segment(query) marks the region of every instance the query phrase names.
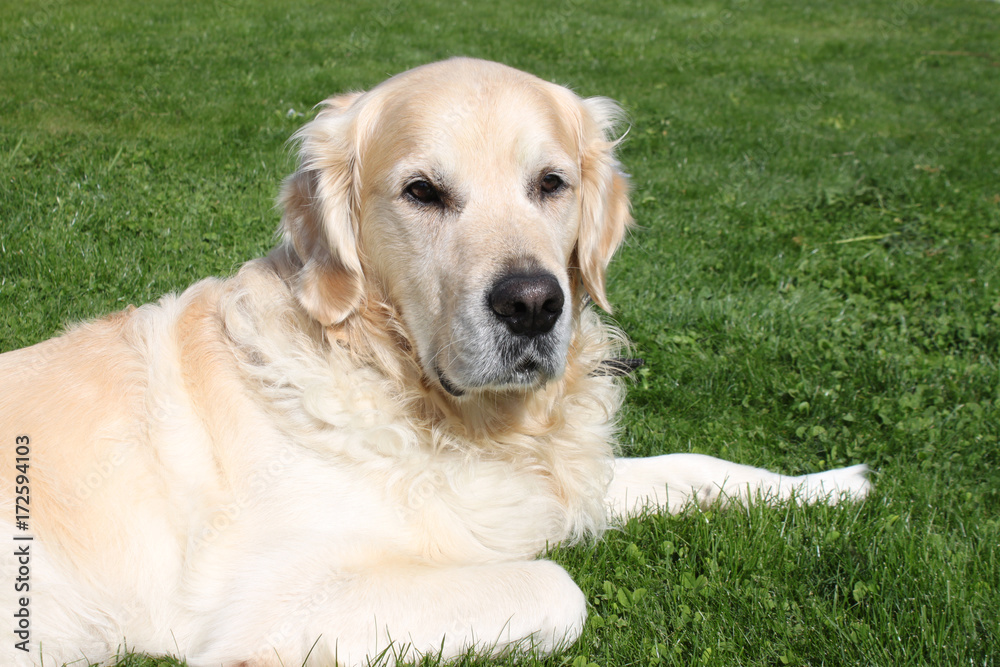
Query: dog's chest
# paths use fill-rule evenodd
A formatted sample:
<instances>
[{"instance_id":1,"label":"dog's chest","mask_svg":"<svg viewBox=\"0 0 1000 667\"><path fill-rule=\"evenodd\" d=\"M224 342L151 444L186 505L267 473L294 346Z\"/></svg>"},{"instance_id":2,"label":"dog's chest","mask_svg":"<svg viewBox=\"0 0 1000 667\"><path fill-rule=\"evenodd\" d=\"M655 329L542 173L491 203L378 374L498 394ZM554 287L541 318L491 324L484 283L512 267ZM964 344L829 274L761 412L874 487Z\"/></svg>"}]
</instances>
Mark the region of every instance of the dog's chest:
<instances>
[{"instance_id":1,"label":"dog's chest","mask_svg":"<svg viewBox=\"0 0 1000 667\"><path fill-rule=\"evenodd\" d=\"M436 562L473 562L532 556L544 548L546 543L564 539L566 528L565 509L542 472L507 462L443 455L414 455L393 460L385 456L365 461L326 459L304 452L287 462L279 478L262 489L246 519L260 523L251 532L293 536L300 545L309 541L314 548L341 553L344 559L401 556Z\"/></svg>"}]
</instances>

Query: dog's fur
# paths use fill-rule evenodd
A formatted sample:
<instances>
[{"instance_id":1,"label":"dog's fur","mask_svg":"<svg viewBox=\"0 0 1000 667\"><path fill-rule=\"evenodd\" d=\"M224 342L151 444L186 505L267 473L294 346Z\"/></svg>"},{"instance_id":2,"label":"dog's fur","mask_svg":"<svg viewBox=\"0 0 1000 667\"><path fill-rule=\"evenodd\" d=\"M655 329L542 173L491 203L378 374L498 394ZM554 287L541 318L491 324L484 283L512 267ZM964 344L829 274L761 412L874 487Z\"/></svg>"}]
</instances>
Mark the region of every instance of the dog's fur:
<instances>
[{"instance_id":1,"label":"dog's fur","mask_svg":"<svg viewBox=\"0 0 1000 667\"><path fill-rule=\"evenodd\" d=\"M4 549L5 582L19 576L15 547L30 544L30 592L0 595L4 666L108 659L121 649L184 655L192 666L362 663L383 654L494 652L513 646L548 652L576 639L587 613L583 594L558 565L534 558L549 545L602 533L609 521L647 506L675 512L690 502L798 496L808 501L863 497L868 489L864 466L793 478L692 454L615 461L615 418L623 391L603 364L618 354L623 339L588 303L608 309L604 271L630 223L627 180L614 157L617 105L604 98L582 99L561 87L495 63L458 59L410 70L369 91L332 98L296 136L301 163L282 188L282 241L267 258L250 261L232 279L206 279L177 296L75 327L57 339L0 356L1 507L6 534L34 537ZM29 532L14 529L16 485L30 487ZM15 442L24 435L31 454L26 485L15 484ZM30 641L18 651L15 618L28 597Z\"/></svg>"}]
</instances>

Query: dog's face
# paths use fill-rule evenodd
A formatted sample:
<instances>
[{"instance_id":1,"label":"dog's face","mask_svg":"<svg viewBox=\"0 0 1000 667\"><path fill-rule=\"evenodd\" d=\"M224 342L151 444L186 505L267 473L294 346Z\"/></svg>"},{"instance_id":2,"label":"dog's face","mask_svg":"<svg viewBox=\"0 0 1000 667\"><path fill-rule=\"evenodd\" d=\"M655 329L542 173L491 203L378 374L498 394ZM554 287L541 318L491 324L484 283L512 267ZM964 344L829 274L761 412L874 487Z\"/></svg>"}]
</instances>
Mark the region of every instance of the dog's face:
<instances>
[{"instance_id":1,"label":"dog's face","mask_svg":"<svg viewBox=\"0 0 1000 667\"><path fill-rule=\"evenodd\" d=\"M495 63L458 59L418 68L392 78L366 94L352 94L328 100L326 108L299 133L301 168L285 184L283 230L302 261L295 292L303 306L323 324L335 324L354 314L369 289L376 288L400 313L425 374L451 395L537 385L561 374L584 291L607 310L603 274L629 222L626 180L618 169L608 135L619 109L604 98L582 100L566 89Z\"/></svg>"}]
</instances>

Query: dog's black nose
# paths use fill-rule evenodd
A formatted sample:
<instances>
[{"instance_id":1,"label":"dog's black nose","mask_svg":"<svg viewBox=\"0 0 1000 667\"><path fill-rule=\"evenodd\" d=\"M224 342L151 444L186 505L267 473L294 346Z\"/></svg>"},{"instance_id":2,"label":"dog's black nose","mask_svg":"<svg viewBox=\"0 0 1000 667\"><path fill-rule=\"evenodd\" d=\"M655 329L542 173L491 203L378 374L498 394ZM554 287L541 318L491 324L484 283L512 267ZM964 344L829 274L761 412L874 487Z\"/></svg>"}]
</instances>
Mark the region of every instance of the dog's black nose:
<instances>
[{"instance_id":1,"label":"dog's black nose","mask_svg":"<svg viewBox=\"0 0 1000 667\"><path fill-rule=\"evenodd\" d=\"M489 305L497 318L504 322L512 334L531 337L547 333L553 328L561 313L564 303L564 295L556 277L549 273L529 275L511 275L503 277L495 283L488 296Z\"/></svg>"}]
</instances>

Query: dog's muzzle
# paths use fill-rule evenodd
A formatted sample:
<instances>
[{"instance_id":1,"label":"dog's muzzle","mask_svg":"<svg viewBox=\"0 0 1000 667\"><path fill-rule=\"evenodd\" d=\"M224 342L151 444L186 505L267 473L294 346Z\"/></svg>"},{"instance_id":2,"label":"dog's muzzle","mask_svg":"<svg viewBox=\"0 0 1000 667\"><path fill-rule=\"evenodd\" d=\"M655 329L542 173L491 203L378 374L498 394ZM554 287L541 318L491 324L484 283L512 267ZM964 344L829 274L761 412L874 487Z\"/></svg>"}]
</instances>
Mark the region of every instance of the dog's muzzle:
<instances>
[{"instance_id":1,"label":"dog's muzzle","mask_svg":"<svg viewBox=\"0 0 1000 667\"><path fill-rule=\"evenodd\" d=\"M556 276L547 271L530 269L504 273L485 289L484 299L466 322L475 322L456 338L464 342L458 362L434 367L434 372L443 390L452 396L461 397L470 389L529 387L544 383L561 373L564 366L568 335L564 314L565 294Z\"/></svg>"}]
</instances>

